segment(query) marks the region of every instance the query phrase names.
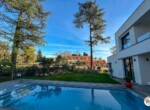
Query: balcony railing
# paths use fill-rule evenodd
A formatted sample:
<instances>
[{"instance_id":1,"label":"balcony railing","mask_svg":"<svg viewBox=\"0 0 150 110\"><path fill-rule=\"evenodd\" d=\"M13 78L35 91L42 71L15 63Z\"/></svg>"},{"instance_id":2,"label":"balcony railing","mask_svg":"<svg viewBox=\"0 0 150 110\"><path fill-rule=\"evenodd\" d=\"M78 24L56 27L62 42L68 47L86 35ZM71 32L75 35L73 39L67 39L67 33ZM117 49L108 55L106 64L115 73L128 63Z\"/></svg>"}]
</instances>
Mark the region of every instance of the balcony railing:
<instances>
[{"instance_id":1,"label":"balcony railing","mask_svg":"<svg viewBox=\"0 0 150 110\"><path fill-rule=\"evenodd\" d=\"M149 38L150 38L150 32L147 33L137 38L137 42L140 42L145 40Z\"/></svg>"}]
</instances>

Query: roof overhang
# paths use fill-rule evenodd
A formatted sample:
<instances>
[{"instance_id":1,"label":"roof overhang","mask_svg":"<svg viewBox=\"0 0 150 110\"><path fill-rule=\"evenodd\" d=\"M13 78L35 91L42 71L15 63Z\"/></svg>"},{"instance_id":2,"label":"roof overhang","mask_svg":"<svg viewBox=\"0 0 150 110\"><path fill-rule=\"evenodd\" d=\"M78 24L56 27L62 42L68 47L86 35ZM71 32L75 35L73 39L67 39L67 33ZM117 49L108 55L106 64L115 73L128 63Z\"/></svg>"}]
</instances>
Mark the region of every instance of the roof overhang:
<instances>
[{"instance_id":1,"label":"roof overhang","mask_svg":"<svg viewBox=\"0 0 150 110\"><path fill-rule=\"evenodd\" d=\"M144 0L143 2L133 13L126 21L119 29L115 34L116 37L119 37L123 34L136 23L137 23L138 20L140 20L140 18L146 14L146 13L150 11L150 0Z\"/></svg>"}]
</instances>

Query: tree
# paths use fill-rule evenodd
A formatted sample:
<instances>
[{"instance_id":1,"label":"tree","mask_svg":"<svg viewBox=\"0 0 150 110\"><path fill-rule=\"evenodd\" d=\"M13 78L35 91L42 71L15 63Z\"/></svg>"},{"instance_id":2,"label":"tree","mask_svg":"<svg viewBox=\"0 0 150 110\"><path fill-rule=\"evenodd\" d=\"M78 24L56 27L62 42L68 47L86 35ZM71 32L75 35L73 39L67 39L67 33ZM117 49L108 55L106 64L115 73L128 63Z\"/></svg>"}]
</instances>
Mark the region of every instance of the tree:
<instances>
[{"instance_id":1,"label":"tree","mask_svg":"<svg viewBox=\"0 0 150 110\"><path fill-rule=\"evenodd\" d=\"M61 52L62 51L56 53L57 57L58 56L66 57L71 55L71 52L67 51Z\"/></svg>"},{"instance_id":2,"label":"tree","mask_svg":"<svg viewBox=\"0 0 150 110\"><path fill-rule=\"evenodd\" d=\"M55 62L57 66L61 66L67 64L67 62L63 56L59 55L56 57L56 58Z\"/></svg>"},{"instance_id":3,"label":"tree","mask_svg":"<svg viewBox=\"0 0 150 110\"><path fill-rule=\"evenodd\" d=\"M114 47L110 48L110 50L112 54L116 54L116 46L112 46Z\"/></svg>"},{"instance_id":4,"label":"tree","mask_svg":"<svg viewBox=\"0 0 150 110\"><path fill-rule=\"evenodd\" d=\"M12 67L10 60L5 59L1 59L3 60L0 60L0 75L10 75Z\"/></svg>"},{"instance_id":5,"label":"tree","mask_svg":"<svg viewBox=\"0 0 150 110\"><path fill-rule=\"evenodd\" d=\"M84 51L83 56L87 56L89 55L85 52Z\"/></svg>"},{"instance_id":6,"label":"tree","mask_svg":"<svg viewBox=\"0 0 150 110\"><path fill-rule=\"evenodd\" d=\"M102 58L100 57L97 59L102 60Z\"/></svg>"},{"instance_id":7,"label":"tree","mask_svg":"<svg viewBox=\"0 0 150 110\"><path fill-rule=\"evenodd\" d=\"M28 64L31 63L35 62L36 58L35 52L35 48L33 47L26 47L28 48L24 48L23 51L22 49L23 53L21 56L23 57L24 61L24 63Z\"/></svg>"},{"instance_id":8,"label":"tree","mask_svg":"<svg viewBox=\"0 0 150 110\"><path fill-rule=\"evenodd\" d=\"M42 61L42 51L40 50L38 50L37 55L37 61L40 62Z\"/></svg>"},{"instance_id":9,"label":"tree","mask_svg":"<svg viewBox=\"0 0 150 110\"><path fill-rule=\"evenodd\" d=\"M0 15L0 20L3 24L1 29L0 32L0 37L4 38L10 41L12 41L12 53L11 60L13 65L12 74L12 79L16 70L16 61L19 50L19 48L21 48L27 46L42 45L46 42L44 42L43 30L46 26L45 22L49 14L49 12L46 12L43 7L41 3L45 0L0 0L0 8L1 6Z\"/></svg>"},{"instance_id":10,"label":"tree","mask_svg":"<svg viewBox=\"0 0 150 110\"><path fill-rule=\"evenodd\" d=\"M22 55L24 54L23 50L19 49L19 54L17 56L17 64L20 64L18 65L23 64L24 64L24 59Z\"/></svg>"},{"instance_id":11,"label":"tree","mask_svg":"<svg viewBox=\"0 0 150 110\"><path fill-rule=\"evenodd\" d=\"M40 64L44 65L42 66L48 70L48 73L50 73L50 66L54 64L54 59L53 58L49 58L43 57L41 60L42 63Z\"/></svg>"},{"instance_id":12,"label":"tree","mask_svg":"<svg viewBox=\"0 0 150 110\"><path fill-rule=\"evenodd\" d=\"M8 59L6 60L10 59L10 48L7 42L0 41L0 60L4 59Z\"/></svg>"},{"instance_id":13,"label":"tree","mask_svg":"<svg viewBox=\"0 0 150 110\"><path fill-rule=\"evenodd\" d=\"M92 70L93 68L93 46L98 45L99 41L101 43L109 43L109 37L104 38L102 35L104 31L105 27L105 22L103 18L104 13L103 10L104 9L99 9L99 8L95 1L94 2L92 1L86 1L85 3L81 3L77 4L79 5L79 13L78 11L75 15L74 14L75 18L73 22L77 28L83 28L84 23L89 25L90 36L89 40L86 41L86 42L90 47L90 52L91 58L90 65Z\"/></svg>"}]
</instances>

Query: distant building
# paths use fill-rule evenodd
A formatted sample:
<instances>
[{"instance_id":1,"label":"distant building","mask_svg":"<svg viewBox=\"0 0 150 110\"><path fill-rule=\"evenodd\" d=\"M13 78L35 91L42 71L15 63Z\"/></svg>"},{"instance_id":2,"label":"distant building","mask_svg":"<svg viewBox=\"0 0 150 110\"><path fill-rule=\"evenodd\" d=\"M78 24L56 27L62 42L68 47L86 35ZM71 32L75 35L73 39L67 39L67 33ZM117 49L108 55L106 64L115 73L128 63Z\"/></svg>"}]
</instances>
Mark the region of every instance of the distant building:
<instances>
[{"instance_id":1,"label":"distant building","mask_svg":"<svg viewBox=\"0 0 150 110\"><path fill-rule=\"evenodd\" d=\"M66 57L67 63L68 65L72 65L77 63L78 62L82 62L87 66L85 67L90 68L90 63L91 57L87 55L86 56L74 55L70 55L72 56L68 56ZM95 70L99 70L101 72L107 72L108 68L107 70L107 64L105 60L95 59L93 59L93 69Z\"/></svg>"}]
</instances>

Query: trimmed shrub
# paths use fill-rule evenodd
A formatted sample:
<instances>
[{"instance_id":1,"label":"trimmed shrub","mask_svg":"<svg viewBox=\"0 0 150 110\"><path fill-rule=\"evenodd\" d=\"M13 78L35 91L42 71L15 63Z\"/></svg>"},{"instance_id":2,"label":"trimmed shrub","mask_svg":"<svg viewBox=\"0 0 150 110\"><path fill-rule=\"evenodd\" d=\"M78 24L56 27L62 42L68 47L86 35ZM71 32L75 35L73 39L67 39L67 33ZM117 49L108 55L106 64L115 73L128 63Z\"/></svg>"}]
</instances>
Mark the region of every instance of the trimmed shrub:
<instances>
[{"instance_id":1,"label":"trimmed shrub","mask_svg":"<svg viewBox=\"0 0 150 110\"><path fill-rule=\"evenodd\" d=\"M44 67L42 69L42 73L48 73L48 68Z\"/></svg>"},{"instance_id":2,"label":"trimmed shrub","mask_svg":"<svg viewBox=\"0 0 150 110\"><path fill-rule=\"evenodd\" d=\"M3 60L1 60L0 63L0 75L3 76L10 76L11 74L12 69L12 65L10 61L5 59Z\"/></svg>"},{"instance_id":3,"label":"trimmed shrub","mask_svg":"<svg viewBox=\"0 0 150 110\"><path fill-rule=\"evenodd\" d=\"M25 75L28 76L32 76L36 74L38 72L39 68L36 66L34 65L30 67L26 67Z\"/></svg>"}]
</instances>

